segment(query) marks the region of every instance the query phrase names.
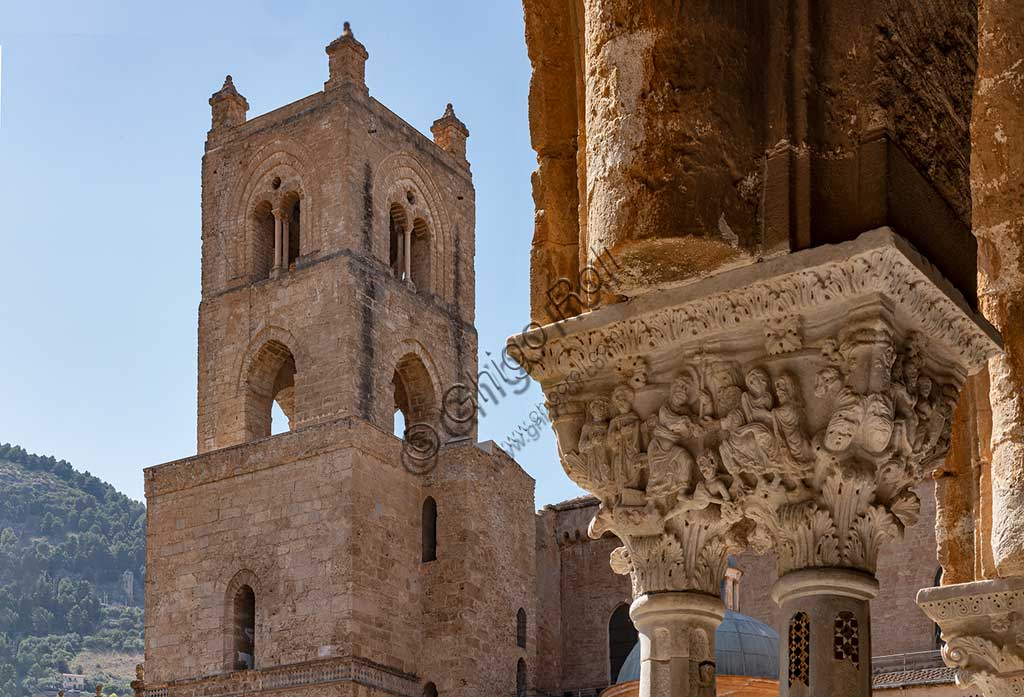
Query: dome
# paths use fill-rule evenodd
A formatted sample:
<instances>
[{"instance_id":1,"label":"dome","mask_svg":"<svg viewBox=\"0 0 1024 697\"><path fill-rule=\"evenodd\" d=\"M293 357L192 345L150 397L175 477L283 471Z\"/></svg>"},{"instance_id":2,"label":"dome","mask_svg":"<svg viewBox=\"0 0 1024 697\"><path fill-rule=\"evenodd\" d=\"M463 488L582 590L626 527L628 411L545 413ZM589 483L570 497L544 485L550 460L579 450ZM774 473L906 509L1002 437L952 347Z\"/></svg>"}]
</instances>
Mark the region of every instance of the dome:
<instances>
[{"instance_id":1,"label":"dome","mask_svg":"<svg viewBox=\"0 0 1024 697\"><path fill-rule=\"evenodd\" d=\"M716 633L716 673L721 676L726 675L763 678L773 680L778 680L779 634L769 626L743 614L727 609L723 620ZM616 684L640 680L640 648L638 642L630 652L619 673Z\"/></svg>"}]
</instances>

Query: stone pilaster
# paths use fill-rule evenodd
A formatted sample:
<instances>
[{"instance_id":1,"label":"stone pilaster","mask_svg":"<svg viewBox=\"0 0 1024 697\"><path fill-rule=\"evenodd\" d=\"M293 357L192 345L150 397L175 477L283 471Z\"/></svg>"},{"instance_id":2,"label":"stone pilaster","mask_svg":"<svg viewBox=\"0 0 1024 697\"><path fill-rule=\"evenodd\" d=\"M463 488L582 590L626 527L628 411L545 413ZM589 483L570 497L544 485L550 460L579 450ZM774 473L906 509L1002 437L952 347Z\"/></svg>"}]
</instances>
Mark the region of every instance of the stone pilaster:
<instances>
[{"instance_id":1,"label":"stone pilaster","mask_svg":"<svg viewBox=\"0 0 1024 697\"><path fill-rule=\"evenodd\" d=\"M1024 694L1024 577L970 582L920 590L917 599L918 605L941 629L944 643L942 654L947 664L957 668L956 682L961 688L981 690L986 697L1009 697Z\"/></svg>"},{"instance_id":2,"label":"stone pilaster","mask_svg":"<svg viewBox=\"0 0 1024 697\"><path fill-rule=\"evenodd\" d=\"M655 292L532 331L511 341L510 351L544 387L565 473L602 502L589 530L594 538L610 531L623 541L610 560L615 571L631 575L635 599L633 617L648 647L660 646L656 638L696 623L712 628L714 612L686 600L700 594L716 599L730 554L748 548L778 552L780 581L775 594L786 610L805 614L809 637L869 636L869 602L879 547L916 521L920 503L912 487L940 461L948 447L951 416L961 385L999 349L994 333L917 251L888 229L878 229L844 244L812 249L724 273L690 285ZM683 694L680 680L709 659L671 644L650 667L640 695ZM821 685L852 685L849 695L870 693L868 646L863 666L816 665ZM678 602L654 600L661 596L682 598ZM715 655L711 630L708 657Z\"/></svg>"}]
</instances>

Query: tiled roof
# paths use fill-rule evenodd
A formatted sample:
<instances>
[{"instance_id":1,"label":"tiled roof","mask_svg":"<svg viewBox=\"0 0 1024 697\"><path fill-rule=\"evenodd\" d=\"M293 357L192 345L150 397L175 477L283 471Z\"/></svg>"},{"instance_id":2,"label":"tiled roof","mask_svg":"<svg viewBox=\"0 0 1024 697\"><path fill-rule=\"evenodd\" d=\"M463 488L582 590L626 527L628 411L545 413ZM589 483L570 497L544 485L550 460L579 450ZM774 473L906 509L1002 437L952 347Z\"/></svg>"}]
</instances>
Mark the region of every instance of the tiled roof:
<instances>
[{"instance_id":1,"label":"tiled roof","mask_svg":"<svg viewBox=\"0 0 1024 697\"><path fill-rule=\"evenodd\" d=\"M873 689L884 689L897 688L916 685L945 684L954 682L956 669L944 666L921 669L876 674L872 676Z\"/></svg>"}]
</instances>

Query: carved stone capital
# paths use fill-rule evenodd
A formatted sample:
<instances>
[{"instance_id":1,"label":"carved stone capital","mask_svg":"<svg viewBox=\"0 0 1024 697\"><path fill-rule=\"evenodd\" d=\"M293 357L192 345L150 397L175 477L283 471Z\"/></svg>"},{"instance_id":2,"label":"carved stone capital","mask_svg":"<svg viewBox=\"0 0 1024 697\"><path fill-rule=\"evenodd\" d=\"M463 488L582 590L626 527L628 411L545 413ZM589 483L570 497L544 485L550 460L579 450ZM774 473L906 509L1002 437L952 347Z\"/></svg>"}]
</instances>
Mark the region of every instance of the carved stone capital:
<instances>
[{"instance_id":1,"label":"carved stone capital","mask_svg":"<svg viewBox=\"0 0 1024 697\"><path fill-rule=\"evenodd\" d=\"M570 479L599 498L602 503L590 529L593 537L611 531L624 542L612 557L613 568L632 575L634 592L697 590L717 594L728 554L750 547L758 551L777 549L780 575L804 568L847 567L873 574L879 548L918 519L919 501L912 488L940 461L948 447L951 415L964 379L999 349L994 333L910 246L886 229L868 232L853 242L801 252L603 308L512 340L512 352L543 385L563 467Z\"/></svg>"},{"instance_id":2,"label":"carved stone capital","mask_svg":"<svg viewBox=\"0 0 1024 697\"><path fill-rule=\"evenodd\" d=\"M1005 697L1024 694L1024 578L1007 578L959 584L920 590L917 597L918 606L941 628L944 645L942 655L947 665L957 668L956 680L959 687L980 689L987 697Z\"/></svg>"}]
</instances>

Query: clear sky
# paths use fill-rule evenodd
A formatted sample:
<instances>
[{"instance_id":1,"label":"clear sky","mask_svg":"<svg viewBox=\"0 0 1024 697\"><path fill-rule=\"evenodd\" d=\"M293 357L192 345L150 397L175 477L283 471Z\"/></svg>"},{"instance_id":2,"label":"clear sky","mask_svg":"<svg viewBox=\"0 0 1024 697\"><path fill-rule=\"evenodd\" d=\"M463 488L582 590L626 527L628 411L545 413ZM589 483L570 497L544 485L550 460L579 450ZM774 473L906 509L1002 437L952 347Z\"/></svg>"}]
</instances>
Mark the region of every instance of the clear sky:
<instances>
[{"instance_id":1,"label":"clear sky","mask_svg":"<svg viewBox=\"0 0 1024 697\"><path fill-rule=\"evenodd\" d=\"M324 2L309 0L203 0L152 1L64 0L31 3L0 0L0 246L4 268L0 272L0 365L4 366L0 419L0 440L64 459L107 480L132 497L142 499L142 468L195 453L197 309L200 291L200 162L210 119L208 99L229 72L256 116L322 89L328 71L324 46L339 34L345 19L368 49L367 80L371 94L424 133L450 100L471 132L468 148L477 192L477 320L481 361L499 353L506 337L528 323L528 269L533 220L530 176L535 166L527 125L528 62L519 0ZM560 469L547 423L515 457L537 481L537 506L579 494ZM503 443L519 425L529 425L543 397L535 383L525 395L510 395L481 420L480 437Z\"/></svg>"}]
</instances>

